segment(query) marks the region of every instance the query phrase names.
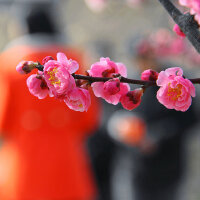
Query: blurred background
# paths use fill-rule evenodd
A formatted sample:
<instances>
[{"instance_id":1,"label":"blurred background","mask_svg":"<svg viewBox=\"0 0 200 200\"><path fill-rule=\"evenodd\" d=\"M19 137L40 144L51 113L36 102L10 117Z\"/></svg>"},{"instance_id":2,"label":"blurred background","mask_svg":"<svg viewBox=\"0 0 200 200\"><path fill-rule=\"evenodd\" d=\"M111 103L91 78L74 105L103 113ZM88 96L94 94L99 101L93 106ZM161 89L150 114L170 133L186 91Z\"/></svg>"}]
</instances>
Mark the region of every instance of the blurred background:
<instances>
[{"instance_id":1,"label":"blurred background","mask_svg":"<svg viewBox=\"0 0 200 200\"><path fill-rule=\"evenodd\" d=\"M179 200L200 200L200 133L199 115L200 105L198 101L200 88L197 84L196 89L197 95L190 110L184 113L169 111L150 99L155 98L155 91L145 92L144 97L144 102L139 108L131 112L123 110L121 106L114 106L100 100L98 127L86 130L92 132L82 144L87 155L87 169L92 174L94 193L93 197L88 196L77 198L71 196L67 197L45 196L41 191L34 199L55 199L88 200L92 199L105 200ZM108 57L116 62L122 62L128 67L128 78L140 78L140 73L145 69L152 68L159 71L166 68L179 66L184 69L185 76L191 78L200 77L200 57L186 39L178 37L172 30L174 24L158 1L149 0L42 0L0 0L0 50L2 54L10 48L17 45L22 45L36 33L38 29L31 29L33 20L39 26L48 26L46 21L40 25L39 21L44 18L43 13L51 19L53 29L46 29L43 33L51 32L57 36L53 37L43 36L34 39L29 45L46 45L44 38L49 38L47 42L77 49L83 57L82 64L84 69L89 69L91 64L98 61L100 57ZM34 18L34 6L36 10L42 12ZM10 199L0 190L3 200ZM23 200L31 200L27 192ZM6 137L2 137L2 146L7 141ZM4 172L0 166L0 179ZM19 200L15 196L12 200ZM172 1L177 5L177 1ZM179 6L180 10L185 10ZM85 123L90 123L89 119Z\"/></svg>"}]
</instances>

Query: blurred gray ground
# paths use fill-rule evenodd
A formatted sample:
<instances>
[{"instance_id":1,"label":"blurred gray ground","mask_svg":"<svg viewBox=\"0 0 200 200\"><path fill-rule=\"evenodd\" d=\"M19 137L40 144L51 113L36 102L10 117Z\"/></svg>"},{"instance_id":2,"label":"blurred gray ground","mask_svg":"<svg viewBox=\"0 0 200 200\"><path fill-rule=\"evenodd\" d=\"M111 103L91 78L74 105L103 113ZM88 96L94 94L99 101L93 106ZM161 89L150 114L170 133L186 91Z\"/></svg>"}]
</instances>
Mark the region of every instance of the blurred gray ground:
<instances>
[{"instance_id":1,"label":"blurred gray ground","mask_svg":"<svg viewBox=\"0 0 200 200\"><path fill-rule=\"evenodd\" d=\"M166 12L156 0L148 0L145 5L137 8L130 8L121 1L123 0L115 0L109 1L108 7L101 13L94 13L86 7L84 0L56 0L56 5L59 11L55 10L55 16L58 15L62 18L58 21L60 28L64 33L68 39L68 43L79 47L88 53L90 57L89 63L95 62L102 56L109 56L112 60L123 62L128 67L129 77L137 77L137 69L132 66L131 61L131 56L134 52L129 53L130 48L134 48L140 38L141 39L144 35L161 28L166 28L171 29L173 24ZM183 184L181 192L182 200L200 200L200 124L197 124L197 126L193 128L191 132L194 132L189 139L188 149L189 155L188 168L188 172L186 176L186 180ZM10 16L10 9L9 4L4 2L5 3L0 3L0 50L2 50L7 43L18 35L19 27L16 27L13 20ZM200 76L200 69L196 68L194 77ZM179 62L183 67L187 67L180 58ZM200 86L196 88L200 91ZM200 98L199 94L196 98Z\"/></svg>"}]
</instances>

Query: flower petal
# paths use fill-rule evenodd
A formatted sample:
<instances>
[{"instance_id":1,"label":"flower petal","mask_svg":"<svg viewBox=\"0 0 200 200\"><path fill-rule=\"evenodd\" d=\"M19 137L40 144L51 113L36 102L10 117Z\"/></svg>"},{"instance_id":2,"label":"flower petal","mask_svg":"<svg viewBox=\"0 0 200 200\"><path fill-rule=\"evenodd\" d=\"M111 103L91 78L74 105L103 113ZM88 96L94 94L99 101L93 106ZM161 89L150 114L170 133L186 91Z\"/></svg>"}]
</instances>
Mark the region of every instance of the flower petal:
<instances>
[{"instance_id":1,"label":"flower petal","mask_svg":"<svg viewBox=\"0 0 200 200\"><path fill-rule=\"evenodd\" d=\"M65 54L60 52L58 53L57 54L57 61L63 64L63 65L67 65L66 64L68 60Z\"/></svg>"},{"instance_id":2,"label":"flower petal","mask_svg":"<svg viewBox=\"0 0 200 200\"><path fill-rule=\"evenodd\" d=\"M183 75L183 70L179 67L172 67L174 68L169 68L165 70L166 75L168 76L172 75L181 76Z\"/></svg>"},{"instance_id":3,"label":"flower petal","mask_svg":"<svg viewBox=\"0 0 200 200\"><path fill-rule=\"evenodd\" d=\"M118 72L118 73L124 77L127 77L127 70L126 66L122 63L115 63L117 64Z\"/></svg>"}]
</instances>

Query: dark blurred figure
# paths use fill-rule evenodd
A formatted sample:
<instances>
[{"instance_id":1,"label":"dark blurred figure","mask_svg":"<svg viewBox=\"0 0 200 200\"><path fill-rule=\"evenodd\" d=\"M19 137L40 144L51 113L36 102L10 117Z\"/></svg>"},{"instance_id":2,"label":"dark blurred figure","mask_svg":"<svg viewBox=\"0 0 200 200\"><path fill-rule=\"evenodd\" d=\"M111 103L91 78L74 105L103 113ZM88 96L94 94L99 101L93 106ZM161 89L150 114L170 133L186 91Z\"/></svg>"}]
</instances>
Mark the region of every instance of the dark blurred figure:
<instances>
[{"instance_id":1,"label":"dark blurred figure","mask_svg":"<svg viewBox=\"0 0 200 200\"><path fill-rule=\"evenodd\" d=\"M172 110L166 108L157 101L156 94L158 89L157 85L146 89L140 106L131 112L123 111L118 111L114 113L108 121L108 133L116 144L115 153L110 172L111 172L111 195L113 200L179 200L179 191L185 172L187 154L185 149L186 145L187 134L191 134L190 129L197 122L196 113L194 110L194 102L187 112L183 112ZM150 44L145 41L138 48L138 53L136 58L138 69L140 73L147 69L153 69L159 72L165 69L161 66L170 67L175 67L171 64L163 64L159 63ZM131 126L122 122L129 117L134 115L138 116L143 120L146 127L146 132L145 136L138 145L130 143L135 133L139 131L138 127L132 121L133 130L127 135L133 135L128 137L128 139L124 140L124 131L130 129ZM183 74L187 77L187 74ZM123 137L119 137L121 134Z\"/></svg>"},{"instance_id":2,"label":"dark blurred figure","mask_svg":"<svg viewBox=\"0 0 200 200\"><path fill-rule=\"evenodd\" d=\"M110 179L112 168L111 169L112 163L112 157L114 153L115 155L115 144L110 139L107 134L106 130L103 127L97 131L94 136L91 136L88 141L88 146L91 162L93 167L94 173L98 187L98 195L97 200L110 200L111 198L111 184Z\"/></svg>"},{"instance_id":3,"label":"dark blurred figure","mask_svg":"<svg viewBox=\"0 0 200 200\"><path fill-rule=\"evenodd\" d=\"M91 200L95 198L96 190L84 144L87 135L97 128L99 121L99 116L100 106L96 98L92 98L92 104L88 112L81 113L70 110L64 103L50 97L40 100L29 93L26 83L27 76L18 74L15 69L18 63L23 60L30 60L42 62L43 57L50 56L56 58L56 52L64 52L68 57L78 61L81 67L83 64L83 53L73 48L66 47L62 38L52 20L51 15L53 12L57 12L50 2L37 4L33 3L27 4L17 11L25 22L24 26L27 30L27 35L20 38L10 43L5 51L0 54L0 89L1 93L0 98L0 131L4 141L0 151L0 199L5 200L37 200L41 199L50 200ZM83 73L84 69L81 68L78 73ZM20 2L19 6L23 5Z\"/></svg>"},{"instance_id":4,"label":"dark blurred figure","mask_svg":"<svg viewBox=\"0 0 200 200\"><path fill-rule=\"evenodd\" d=\"M183 178L186 164L185 159L187 156L185 149L185 144L187 136L190 132L190 128L193 126L197 119L196 118L194 110L194 105L191 106L187 112L182 112L168 109L161 105L156 98L156 94L158 89L156 86L148 88L142 98L142 103L135 111L140 113L145 121L147 126L147 136L151 142L151 146L154 146L153 151L151 147L148 152L148 145L133 155L134 168L133 172L134 176L133 180L135 189L135 200L179 200L178 192L182 178ZM175 67L165 63L161 65L158 61L151 48L146 48L146 50L137 55L137 61L140 71L151 68L159 72L165 69L161 66L171 67Z\"/></svg>"},{"instance_id":5,"label":"dark blurred figure","mask_svg":"<svg viewBox=\"0 0 200 200\"><path fill-rule=\"evenodd\" d=\"M88 140L88 147L91 161L96 179L96 180L98 187L98 196L97 200L111 200L111 180L113 160L115 153L116 155L117 146L109 136L107 130L107 122L104 122L95 134L91 136ZM103 119L107 121L108 120L110 115L115 111L116 111L116 106L109 105L108 103L102 102L103 106L104 113L107 113L107 116L103 115Z\"/></svg>"}]
</instances>

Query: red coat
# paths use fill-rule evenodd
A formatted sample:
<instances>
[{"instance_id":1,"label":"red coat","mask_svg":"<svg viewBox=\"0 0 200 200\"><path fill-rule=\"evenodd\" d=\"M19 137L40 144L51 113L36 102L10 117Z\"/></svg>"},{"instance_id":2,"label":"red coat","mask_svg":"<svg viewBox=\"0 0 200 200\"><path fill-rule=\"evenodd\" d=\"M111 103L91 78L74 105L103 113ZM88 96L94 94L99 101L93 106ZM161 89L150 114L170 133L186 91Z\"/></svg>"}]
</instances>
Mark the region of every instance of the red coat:
<instances>
[{"instance_id":1,"label":"red coat","mask_svg":"<svg viewBox=\"0 0 200 200\"><path fill-rule=\"evenodd\" d=\"M0 128L3 139L3 145L0 149L0 200L38 200L42 199L49 200L87 200L93 198L95 194L95 186L92 178L89 164L84 145L84 139L88 132L94 131L98 124L100 108L96 98L92 98L92 104L88 111L83 113L70 110L64 103L52 98L48 98L41 100L30 94L26 85L26 80L29 75L21 75L17 73L15 69L17 64L22 60L26 60L41 61L45 56L49 55L55 58L58 51L63 52L70 58L77 60L82 67L80 54L72 49L64 49L58 46L48 46L40 48L27 46L17 46L7 50L0 55Z\"/></svg>"}]
</instances>

